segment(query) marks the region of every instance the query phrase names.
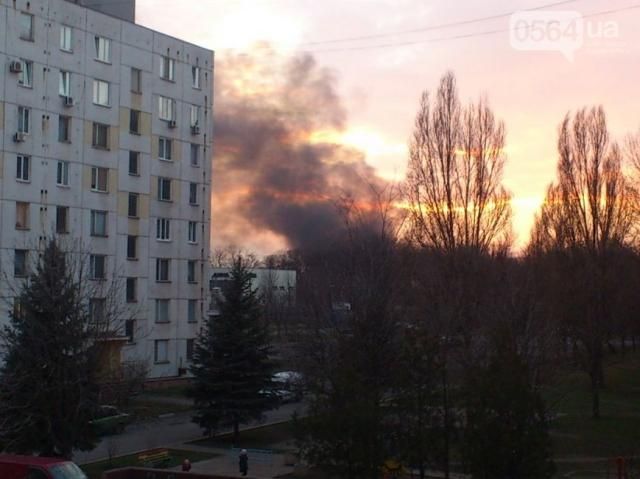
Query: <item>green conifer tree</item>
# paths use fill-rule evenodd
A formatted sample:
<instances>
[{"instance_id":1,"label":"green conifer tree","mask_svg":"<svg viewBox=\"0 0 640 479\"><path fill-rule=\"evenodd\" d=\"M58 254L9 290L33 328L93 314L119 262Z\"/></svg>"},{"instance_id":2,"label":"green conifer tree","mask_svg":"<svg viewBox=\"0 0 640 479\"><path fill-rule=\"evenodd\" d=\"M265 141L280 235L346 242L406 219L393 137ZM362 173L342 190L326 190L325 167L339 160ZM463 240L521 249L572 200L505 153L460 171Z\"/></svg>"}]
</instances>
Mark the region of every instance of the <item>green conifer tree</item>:
<instances>
[{"instance_id":1,"label":"green conifer tree","mask_svg":"<svg viewBox=\"0 0 640 479\"><path fill-rule=\"evenodd\" d=\"M270 357L271 349L268 330L262 316L260 303L251 285L252 276L243 258L237 257L234 261L229 280L220 299L220 315L207 320L195 344L191 371L195 378L189 395L194 398L196 410L193 420L210 434L224 427L233 427L235 442L239 433L239 425L261 419L264 412L275 407L277 401L273 393L272 377L274 365Z\"/></svg>"}]
</instances>

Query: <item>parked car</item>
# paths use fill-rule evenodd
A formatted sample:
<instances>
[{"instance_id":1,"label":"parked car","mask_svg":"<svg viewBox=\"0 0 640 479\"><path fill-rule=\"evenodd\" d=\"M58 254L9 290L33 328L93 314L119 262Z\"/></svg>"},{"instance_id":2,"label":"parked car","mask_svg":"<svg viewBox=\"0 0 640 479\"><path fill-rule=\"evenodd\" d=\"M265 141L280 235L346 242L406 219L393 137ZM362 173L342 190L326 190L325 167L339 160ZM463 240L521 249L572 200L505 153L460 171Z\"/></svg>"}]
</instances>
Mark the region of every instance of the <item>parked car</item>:
<instances>
[{"instance_id":1,"label":"parked car","mask_svg":"<svg viewBox=\"0 0 640 479\"><path fill-rule=\"evenodd\" d=\"M59 458L52 458L33 456L9 455L0 454L0 478L5 479L87 479L87 477L75 463Z\"/></svg>"},{"instance_id":2,"label":"parked car","mask_svg":"<svg viewBox=\"0 0 640 479\"><path fill-rule=\"evenodd\" d=\"M277 394L281 399L282 402L289 402L300 401L304 395L303 382L303 377L301 373L293 371L281 371L274 374L271 380L278 385Z\"/></svg>"},{"instance_id":3,"label":"parked car","mask_svg":"<svg viewBox=\"0 0 640 479\"><path fill-rule=\"evenodd\" d=\"M90 421L97 435L106 435L119 433L123 432L127 425L131 422L132 418L129 414L121 412L114 406L108 405L103 405L99 407L94 419Z\"/></svg>"}]
</instances>

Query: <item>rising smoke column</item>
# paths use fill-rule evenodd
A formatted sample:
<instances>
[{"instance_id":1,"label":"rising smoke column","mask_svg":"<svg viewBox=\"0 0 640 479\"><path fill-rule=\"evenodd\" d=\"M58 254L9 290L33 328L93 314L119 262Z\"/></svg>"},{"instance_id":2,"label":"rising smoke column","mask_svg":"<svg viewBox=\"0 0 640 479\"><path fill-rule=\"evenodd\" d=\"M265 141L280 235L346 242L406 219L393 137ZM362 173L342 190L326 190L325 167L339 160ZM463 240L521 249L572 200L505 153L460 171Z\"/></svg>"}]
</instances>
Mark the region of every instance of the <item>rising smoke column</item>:
<instances>
[{"instance_id":1,"label":"rising smoke column","mask_svg":"<svg viewBox=\"0 0 640 479\"><path fill-rule=\"evenodd\" d=\"M286 59L276 54L267 46L261 46L246 54L230 55L216 61L214 120L213 217L213 242L216 247L232 244L259 248L252 241L259 233L268 233L284 240L285 247L296 248L312 247L330 240L344 224L336 201L346 196L357 199L366 197L372 184L381 187L385 184L366 163L362 153L349 147L327 141L317 141L318 132L342 131L346 124L346 115L335 88L335 80L330 71L319 67L312 56L305 54Z\"/></svg>"}]
</instances>

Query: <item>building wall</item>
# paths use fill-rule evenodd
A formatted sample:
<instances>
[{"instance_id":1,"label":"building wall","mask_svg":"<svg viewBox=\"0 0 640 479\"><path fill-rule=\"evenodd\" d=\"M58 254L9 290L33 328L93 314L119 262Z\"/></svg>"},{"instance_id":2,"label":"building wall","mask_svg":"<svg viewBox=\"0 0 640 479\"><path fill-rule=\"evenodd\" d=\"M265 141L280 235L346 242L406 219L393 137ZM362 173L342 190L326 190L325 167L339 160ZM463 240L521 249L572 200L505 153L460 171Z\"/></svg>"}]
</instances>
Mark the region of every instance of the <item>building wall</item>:
<instances>
[{"instance_id":1,"label":"building wall","mask_svg":"<svg viewBox=\"0 0 640 479\"><path fill-rule=\"evenodd\" d=\"M135 0L67 0L72 2L101 12L130 22L135 22L135 7L136 3Z\"/></svg>"},{"instance_id":2,"label":"building wall","mask_svg":"<svg viewBox=\"0 0 640 479\"><path fill-rule=\"evenodd\" d=\"M61 236L94 254L107 254L107 274L137 278L137 302L126 305L136 323L134 342L124 348L126 360L143 359L149 361L151 377L176 376L180 367L186 367L186 342L195 337L206 310L210 219L213 64L213 52L128 22L61 0L0 0L0 213L0 269L12 278L15 249L29 249L32 258L55 230L56 206L69 206L69 234ZM33 61L32 88L18 85L18 75L9 71L9 62L20 59ZM14 143L13 136L18 129L18 106L30 108L31 128L24 142ZM107 237L92 237L90 227L91 210L107 210ZM159 118L159 94L176 101L175 129ZM109 150L92 147L93 122L110 125ZM108 168L108 193L91 191L91 166ZM109 107L93 104L93 79L109 82L110 102ZM58 89L60 70L71 72L72 107L65 106ZM111 41L111 62L105 63L95 60L95 35L107 38ZM34 15L34 41L19 39L20 12ZM29 230L15 229L17 201L30 203ZM31 156L30 179L26 182L16 180L16 163L18 154ZM170 299L170 321L165 324L155 324L155 299ZM156 258L170 258L170 282L156 283ZM156 239L156 221L159 216L171 220L171 242ZM60 50L60 29L63 24L73 28L72 52ZM160 78L162 55L175 60L175 81ZM58 142L59 116L71 116L70 142ZM171 202L158 201L158 177L171 178ZM160 136L174 142L172 161L160 160L158 153ZM0 324L6 322L12 287L0 285L0 293L5 299L0 306ZM57 167L60 160L69 161L69 186L57 186ZM169 340L167 362L154 362L155 340ZM128 235L138 235L138 258L134 261L126 258ZM131 67L142 70L142 93L131 92ZM138 218L128 218L128 193L139 194ZM140 111L140 134L129 133L129 116L132 109ZM139 175L129 175L129 151L140 152ZM193 132L190 125L190 105L200 106L199 133ZM187 241L188 221L197 222L197 242L192 244ZM187 323L188 300L197 300L196 321ZM187 283L187 263L196 260L196 282ZM199 166L193 166L189 158L192 143L200 149ZM196 64L201 70L200 89L192 86L192 68ZM197 183L198 205L191 205L189 201L190 183ZM125 303L124 287L120 295Z\"/></svg>"}]
</instances>

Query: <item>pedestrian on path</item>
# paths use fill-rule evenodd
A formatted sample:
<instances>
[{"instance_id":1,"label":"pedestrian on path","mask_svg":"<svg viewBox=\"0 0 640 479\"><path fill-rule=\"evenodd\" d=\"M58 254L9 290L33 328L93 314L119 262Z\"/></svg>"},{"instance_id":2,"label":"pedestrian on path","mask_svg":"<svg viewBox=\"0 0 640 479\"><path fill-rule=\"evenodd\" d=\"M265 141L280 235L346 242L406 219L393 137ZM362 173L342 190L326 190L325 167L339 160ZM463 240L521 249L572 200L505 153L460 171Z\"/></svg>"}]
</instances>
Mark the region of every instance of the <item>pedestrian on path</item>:
<instances>
[{"instance_id":1,"label":"pedestrian on path","mask_svg":"<svg viewBox=\"0 0 640 479\"><path fill-rule=\"evenodd\" d=\"M239 469L242 476L247 476L248 470L248 458L247 451L246 449L242 449L239 456Z\"/></svg>"},{"instance_id":2,"label":"pedestrian on path","mask_svg":"<svg viewBox=\"0 0 640 479\"><path fill-rule=\"evenodd\" d=\"M185 458L182 464L182 471L185 472L189 472L191 469L191 464L188 458Z\"/></svg>"}]
</instances>

